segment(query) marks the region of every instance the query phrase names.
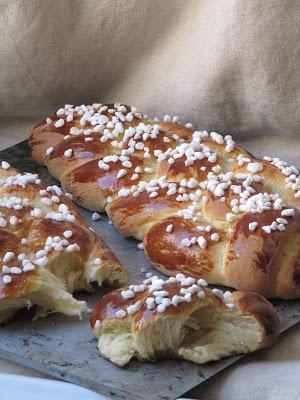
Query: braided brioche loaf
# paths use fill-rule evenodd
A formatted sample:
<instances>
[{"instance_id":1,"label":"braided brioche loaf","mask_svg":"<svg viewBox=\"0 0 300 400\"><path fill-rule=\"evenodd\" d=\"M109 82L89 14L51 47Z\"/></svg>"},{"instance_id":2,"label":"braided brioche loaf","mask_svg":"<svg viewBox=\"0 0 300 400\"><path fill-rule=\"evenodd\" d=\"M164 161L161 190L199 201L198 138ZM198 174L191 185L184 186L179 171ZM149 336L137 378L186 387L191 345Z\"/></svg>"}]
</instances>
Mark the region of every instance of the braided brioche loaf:
<instances>
[{"instance_id":1,"label":"braided brioche loaf","mask_svg":"<svg viewBox=\"0 0 300 400\"><path fill-rule=\"evenodd\" d=\"M101 354L119 366L123 366L134 358L140 361L155 361L162 358L180 358L200 364L232 355L249 353L272 344L277 339L279 332L279 321L274 307L259 294L240 292L230 293L215 289L211 290L206 288L207 283L203 279L197 280L191 277L186 277L182 274L177 274L176 278L172 277L167 280L158 279L158 276L147 279L140 285L131 285L125 290L117 290L108 294L100 299L93 311L91 319L91 326L98 339L98 346Z\"/></svg>"},{"instance_id":2,"label":"braided brioche loaf","mask_svg":"<svg viewBox=\"0 0 300 400\"><path fill-rule=\"evenodd\" d=\"M107 246L88 226L70 199L63 194L62 190L56 186L43 187L37 175L29 173L21 174L4 161L0 165L0 324L9 320L17 310L36 304L37 308L36 316L44 315L48 311L57 311L69 315L81 316L86 309L86 303L75 299L71 293L80 290L91 290L91 282L97 282L100 286L104 280L110 284L123 283L127 280L127 273Z\"/></svg>"},{"instance_id":3,"label":"braided brioche loaf","mask_svg":"<svg viewBox=\"0 0 300 400\"><path fill-rule=\"evenodd\" d=\"M300 294L300 179L298 169L275 158L266 157L259 161L250 153L236 145L231 137L203 131L193 131L191 124L181 125L176 117L165 116L164 121L150 120L134 108L118 104L94 104L90 106L65 106L34 128L29 139L33 157L39 162L46 165L52 175L61 181L63 189L70 192L77 203L91 210L106 211L114 224L125 236L131 236L144 241L145 250L156 267L167 275L174 275L179 271L198 278L203 277L210 283L225 285L244 291L254 291L268 297L289 298L298 298Z\"/></svg>"}]
</instances>

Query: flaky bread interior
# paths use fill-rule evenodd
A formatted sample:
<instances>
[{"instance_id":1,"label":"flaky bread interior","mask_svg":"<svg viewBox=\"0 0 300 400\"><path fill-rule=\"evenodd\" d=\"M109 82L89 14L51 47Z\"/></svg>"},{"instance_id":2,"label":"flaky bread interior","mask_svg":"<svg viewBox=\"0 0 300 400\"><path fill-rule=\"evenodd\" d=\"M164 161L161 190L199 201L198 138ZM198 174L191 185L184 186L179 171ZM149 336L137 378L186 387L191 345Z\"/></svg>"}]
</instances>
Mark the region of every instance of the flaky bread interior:
<instances>
[{"instance_id":1,"label":"flaky bread interior","mask_svg":"<svg viewBox=\"0 0 300 400\"><path fill-rule=\"evenodd\" d=\"M46 267L42 268L34 274L28 276L27 280L26 289L21 291L21 294L14 297L8 296L0 302L0 325L10 320L17 311L23 308L29 308L36 305L35 318L44 317L51 312L59 312L69 316L76 316L80 318L87 309L86 301L77 301L73 296L72 293L83 290L90 291L92 290L91 282L97 282L100 287L104 281L112 285L117 285L124 280L124 275L122 270L111 273L112 266L107 263L100 266L96 266L91 262L83 263L79 256L61 254L52 259Z\"/></svg>"},{"instance_id":2,"label":"flaky bread interior","mask_svg":"<svg viewBox=\"0 0 300 400\"><path fill-rule=\"evenodd\" d=\"M30 282L28 282L28 288L23 293L13 299L8 297L0 302L0 324L8 322L18 310L36 305L35 318L46 316L48 312L54 311L62 313L69 316L76 316L80 318L87 309L86 301L78 301L68 292L66 287L61 280L56 277L53 273L46 269L42 269L31 275ZM63 266L62 268L66 274L71 270Z\"/></svg>"},{"instance_id":3,"label":"flaky bread interior","mask_svg":"<svg viewBox=\"0 0 300 400\"><path fill-rule=\"evenodd\" d=\"M197 310L191 314L181 329L183 337L183 339L180 343L178 351L178 355L183 358L200 364L232 355L252 352L257 349L258 343L262 340L261 331L258 321L252 316L244 315L239 311L228 312L228 309L215 311L213 306L207 306Z\"/></svg>"}]
</instances>

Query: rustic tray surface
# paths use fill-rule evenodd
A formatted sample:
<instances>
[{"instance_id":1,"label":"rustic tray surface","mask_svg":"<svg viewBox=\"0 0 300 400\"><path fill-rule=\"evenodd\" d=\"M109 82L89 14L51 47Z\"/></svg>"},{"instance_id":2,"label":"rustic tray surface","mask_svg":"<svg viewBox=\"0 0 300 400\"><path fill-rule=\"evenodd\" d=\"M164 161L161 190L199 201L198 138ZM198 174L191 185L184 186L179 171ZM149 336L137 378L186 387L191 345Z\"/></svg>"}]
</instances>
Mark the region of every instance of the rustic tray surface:
<instances>
[{"instance_id":1,"label":"rustic tray surface","mask_svg":"<svg viewBox=\"0 0 300 400\"><path fill-rule=\"evenodd\" d=\"M97 347L97 341L88 326L88 317L81 321L58 314L49 315L46 319L40 319L32 322L30 312L21 312L16 319L7 325L0 328L0 357L19 363L38 370L55 377L87 387L116 399L131 399L167 400L176 398L238 360L244 356L232 357L227 359L201 366L183 361L173 360L156 363L138 363L133 361L124 369L119 368L100 356ZM138 282L144 279L145 274L140 271L142 267L159 275L150 264L143 251L137 249L136 241L123 238L109 222L105 214L100 221L95 222L91 221L91 212L79 208L86 219L108 244L129 271L131 282ZM32 158L26 140L10 148L0 152L0 160L5 160L22 171L38 172L44 183L49 184L57 183L49 174L46 168L36 164ZM300 300L295 301L278 301L274 302L280 316L282 332L300 321ZM107 288L96 288L94 295L80 294L78 298L86 300L91 309L98 298L110 290Z\"/></svg>"}]
</instances>

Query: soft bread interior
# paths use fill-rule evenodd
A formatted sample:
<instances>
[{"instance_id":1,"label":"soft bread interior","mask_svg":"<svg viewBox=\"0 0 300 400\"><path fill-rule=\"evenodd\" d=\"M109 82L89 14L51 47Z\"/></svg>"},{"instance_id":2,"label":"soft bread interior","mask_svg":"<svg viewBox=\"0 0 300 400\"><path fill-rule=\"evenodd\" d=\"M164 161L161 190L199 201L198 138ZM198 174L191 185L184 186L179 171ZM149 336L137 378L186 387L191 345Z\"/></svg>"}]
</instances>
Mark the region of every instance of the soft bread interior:
<instances>
[{"instance_id":1,"label":"soft bread interior","mask_svg":"<svg viewBox=\"0 0 300 400\"><path fill-rule=\"evenodd\" d=\"M261 334L259 325L255 318L249 315L242 315L239 311L222 309L216 311L214 307L208 306L201 310L196 310L187 320L182 328L183 339L178 350L178 355L183 358L200 364L219 359L231 355L251 352L257 348L261 338Z\"/></svg>"},{"instance_id":2,"label":"soft bread interior","mask_svg":"<svg viewBox=\"0 0 300 400\"><path fill-rule=\"evenodd\" d=\"M100 287L103 282L107 282L110 286L119 286L123 283L127 281L128 277L126 272L122 268L107 261L96 267L92 262L87 262L85 266L85 276L88 282L97 282Z\"/></svg>"},{"instance_id":3,"label":"soft bread interior","mask_svg":"<svg viewBox=\"0 0 300 400\"><path fill-rule=\"evenodd\" d=\"M55 276L63 282L68 292L73 293L80 290L91 290L91 282L97 282L100 287L104 281L109 282L110 285L117 285L123 282L128 278L122 267L120 267L108 261L104 261L99 265L97 265L91 260L84 262L80 256L75 253L67 253L61 252L53 257L46 266L45 268L52 272Z\"/></svg>"},{"instance_id":4,"label":"soft bread interior","mask_svg":"<svg viewBox=\"0 0 300 400\"><path fill-rule=\"evenodd\" d=\"M99 337L98 344L101 354L119 366L123 366L129 362L132 357L140 361L149 360L153 361L163 358L180 358L201 364L236 354L247 353L257 349L262 339L260 327L255 318L249 315L243 315L238 309L234 310L221 307L216 308L216 304L212 303L199 304L197 309L187 315L156 315L155 320L138 332L131 329L132 319L106 321L100 331L95 330L95 335Z\"/></svg>"},{"instance_id":5,"label":"soft bread interior","mask_svg":"<svg viewBox=\"0 0 300 400\"><path fill-rule=\"evenodd\" d=\"M120 366L124 366L129 362L136 352L135 347L135 343L133 336L131 332L131 320L124 320L112 321L107 324L105 329L105 333L100 335L98 342L98 346L100 353L110 360L116 364ZM97 331L96 334L98 336Z\"/></svg>"},{"instance_id":6,"label":"soft bread interior","mask_svg":"<svg viewBox=\"0 0 300 400\"><path fill-rule=\"evenodd\" d=\"M27 289L26 293L14 298L10 297L0 302L0 324L5 322L12 318L17 311L25 307L29 308L33 305L37 305L36 309L35 318L44 317L49 312L60 312L69 316L76 316L81 317L88 307L84 301L77 301L71 294L80 290L92 290L91 282L97 282L100 286L105 280L112 284L117 284L124 281L127 277L122 268L105 262L100 265L95 265L91 260L84 263L80 256L73 254L68 254L61 252L51 258L46 266L39 269L34 277L30 279L30 289Z\"/></svg>"},{"instance_id":7,"label":"soft bread interior","mask_svg":"<svg viewBox=\"0 0 300 400\"><path fill-rule=\"evenodd\" d=\"M36 318L45 316L49 312L60 312L69 316L76 316L81 318L82 314L86 311L87 307L85 302L76 300L67 290L65 284L50 271L44 268L42 268L31 283L31 289L27 290L24 294L14 299L8 298L0 303L0 324L5 322L12 318L15 312L25 307L30 308L34 303L37 307L35 317Z\"/></svg>"},{"instance_id":8,"label":"soft bread interior","mask_svg":"<svg viewBox=\"0 0 300 400\"><path fill-rule=\"evenodd\" d=\"M89 281L86 276L85 271L85 267L83 262L80 256L75 253L68 254L68 253L61 252L54 256L49 260L50 262L46 265L46 269L54 274L56 278L58 278L65 287L68 292L72 293L77 290L81 289L85 289L89 287Z\"/></svg>"},{"instance_id":9,"label":"soft bread interior","mask_svg":"<svg viewBox=\"0 0 300 400\"><path fill-rule=\"evenodd\" d=\"M41 270L41 279L38 287L31 295L32 302L37 305L37 312L36 317L44 316L50 311L60 312L69 316L77 316L81 318L83 313L87 310L86 302L77 300L67 291L63 282L50 272L45 269Z\"/></svg>"}]
</instances>

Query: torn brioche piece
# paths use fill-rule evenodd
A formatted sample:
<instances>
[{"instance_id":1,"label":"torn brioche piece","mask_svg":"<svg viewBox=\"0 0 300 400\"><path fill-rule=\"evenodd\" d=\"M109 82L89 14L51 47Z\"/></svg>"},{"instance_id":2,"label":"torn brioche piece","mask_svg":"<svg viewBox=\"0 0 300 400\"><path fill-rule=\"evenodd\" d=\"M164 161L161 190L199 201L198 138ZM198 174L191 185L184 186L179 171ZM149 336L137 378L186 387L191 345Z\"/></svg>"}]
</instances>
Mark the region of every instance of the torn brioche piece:
<instances>
[{"instance_id":1,"label":"torn brioche piece","mask_svg":"<svg viewBox=\"0 0 300 400\"><path fill-rule=\"evenodd\" d=\"M41 316L51 311L61 312L67 315L75 315L80 317L87 307L85 302L76 300L71 293L82 290L88 291L92 289L91 283L96 282L101 285L104 281L111 285L125 283L128 274L107 246L87 224L68 197L64 195L61 189L56 186L43 187L37 174L26 173L22 174L4 161L0 165L0 323L7 322L14 315L16 311L24 307L37 306L37 316Z\"/></svg>"},{"instance_id":2,"label":"torn brioche piece","mask_svg":"<svg viewBox=\"0 0 300 400\"><path fill-rule=\"evenodd\" d=\"M106 295L99 300L93 311L91 319L91 327L98 340L98 346L101 354L117 365L123 367L132 359L140 361L155 361L165 358L179 358L201 364L228 356L249 353L272 344L276 341L279 333L279 319L273 306L259 294L243 292L223 292L218 289L208 289L206 280L187 277L178 273L175 277L171 277L166 280L161 279L156 276L145 280L139 285L131 285L125 289L118 289Z\"/></svg>"}]
</instances>

